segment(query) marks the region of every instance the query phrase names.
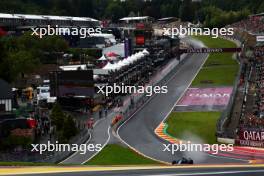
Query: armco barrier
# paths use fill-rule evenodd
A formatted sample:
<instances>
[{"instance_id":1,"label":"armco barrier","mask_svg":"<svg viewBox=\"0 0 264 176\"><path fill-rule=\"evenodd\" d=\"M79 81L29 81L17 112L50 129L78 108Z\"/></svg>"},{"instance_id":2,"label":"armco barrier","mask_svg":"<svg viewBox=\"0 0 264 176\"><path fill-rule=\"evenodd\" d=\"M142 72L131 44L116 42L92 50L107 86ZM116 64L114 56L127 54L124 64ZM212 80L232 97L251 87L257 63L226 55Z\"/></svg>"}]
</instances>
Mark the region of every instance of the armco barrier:
<instances>
[{"instance_id":1,"label":"armco barrier","mask_svg":"<svg viewBox=\"0 0 264 176\"><path fill-rule=\"evenodd\" d=\"M53 152L53 155L51 155L45 159L40 160L39 162L56 163L58 163L62 161L70 156L75 152L73 151L67 151L59 152L55 151L57 152ZM77 145L84 144L90 137L90 132L86 129L85 129L80 132L81 133L71 139L69 142L69 144L79 144Z\"/></svg>"},{"instance_id":2,"label":"armco barrier","mask_svg":"<svg viewBox=\"0 0 264 176\"><path fill-rule=\"evenodd\" d=\"M231 133L230 135L226 130L225 132L225 125L230 121L228 121L231 115L231 113L233 109L234 103L238 88L240 80L240 76L242 71L242 66L240 62L240 58L237 54L237 58L236 59L239 64L239 70L236 77L233 87L233 90L231 95L230 98L229 102L226 108L222 113L219 119L218 118L216 129L217 129L216 133L217 137L233 137ZM234 41L230 39L227 40L230 40L238 45L241 44L238 40ZM226 37L225 39L227 39Z\"/></svg>"},{"instance_id":3,"label":"armco barrier","mask_svg":"<svg viewBox=\"0 0 264 176\"><path fill-rule=\"evenodd\" d=\"M148 85L155 86L159 85L159 86L163 85L166 81L167 80L171 79L170 78L175 72L185 61L187 54L183 54L181 57L180 61L179 61L175 59L171 60L163 69L162 67L162 71L155 74L155 75L151 80L153 81ZM134 106L133 106L129 103L126 107L122 107L123 117L120 121L113 125L113 128L115 132L117 128L129 118L140 108L144 105L144 103L148 101L151 97L152 96L146 96L146 94L139 94L136 96L134 96ZM154 96L156 95L151 95Z\"/></svg>"}]
</instances>

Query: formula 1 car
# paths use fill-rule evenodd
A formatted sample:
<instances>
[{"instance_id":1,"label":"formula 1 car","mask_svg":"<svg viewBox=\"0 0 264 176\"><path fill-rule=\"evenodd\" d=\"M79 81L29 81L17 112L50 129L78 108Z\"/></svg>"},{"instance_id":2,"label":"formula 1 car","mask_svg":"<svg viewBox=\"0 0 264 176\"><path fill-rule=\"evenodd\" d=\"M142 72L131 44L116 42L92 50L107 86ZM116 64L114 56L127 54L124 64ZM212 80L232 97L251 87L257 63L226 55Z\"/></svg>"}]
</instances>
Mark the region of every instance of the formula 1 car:
<instances>
[{"instance_id":1,"label":"formula 1 car","mask_svg":"<svg viewBox=\"0 0 264 176\"><path fill-rule=\"evenodd\" d=\"M191 158L187 158L183 157L183 158L178 160L174 160L172 161L172 165L179 164L177 165L186 164L193 164L194 163L192 159Z\"/></svg>"}]
</instances>

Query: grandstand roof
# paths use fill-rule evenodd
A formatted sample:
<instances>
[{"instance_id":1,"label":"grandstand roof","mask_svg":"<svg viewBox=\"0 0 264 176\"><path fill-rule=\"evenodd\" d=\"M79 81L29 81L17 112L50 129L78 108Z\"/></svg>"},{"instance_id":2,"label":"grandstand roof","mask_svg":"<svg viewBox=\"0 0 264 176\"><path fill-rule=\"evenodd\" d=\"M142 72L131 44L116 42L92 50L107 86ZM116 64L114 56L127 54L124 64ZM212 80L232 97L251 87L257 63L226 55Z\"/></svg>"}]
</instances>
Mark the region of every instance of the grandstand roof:
<instances>
[{"instance_id":1,"label":"grandstand roof","mask_svg":"<svg viewBox=\"0 0 264 176\"><path fill-rule=\"evenodd\" d=\"M13 18L18 18L20 17L13 15L15 14L8 14L0 13L0 18L6 18L13 19L11 18L15 19Z\"/></svg>"},{"instance_id":2,"label":"grandstand roof","mask_svg":"<svg viewBox=\"0 0 264 176\"><path fill-rule=\"evenodd\" d=\"M264 16L264 12L260 13L251 15L249 16Z\"/></svg>"},{"instance_id":3,"label":"grandstand roof","mask_svg":"<svg viewBox=\"0 0 264 176\"><path fill-rule=\"evenodd\" d=\"M0 13L0 18L17 19L36 19L43 20L47 19L52 20L64 20L81 21L99 21L97 20L92 18L86 17L76 17L64 16L60 16L44 15L39 15L23 14L10 14Z\"/></svg>"},{"instance_id":4,"label":"grandstand roof","mask_svg":"<svg viewBox=\"0 0 264 176\"><path fill-rule=\"evenodd\" d=\"M14 14L16 17L26 19L40 19L38 20L46 19L42 16L38 15L28 15L18 14Z\"/></svg>"},{"instance_id":5,"label":"grandstand roof","mask_svg":"<svg viewBox=\"0 0 264 176\"><path fill-rule=\"evenodd\" d=\"M152 18L153 17L145 16L142 16L138 17L125 17L120 19L120 21L127 21L140 20L144 20Z\"/></svg>"},{"instance_id":6,"label":"grandstand roof","mask_svg":"<svg viewBox=\"0 0 264 176\"><path fill-rule=\"evenodd\" d=\"M167 17L163 18L157 20L159 21L163 21L172 20L176 20L178 18L174 17Z\"/></svg>"}]
</instances>

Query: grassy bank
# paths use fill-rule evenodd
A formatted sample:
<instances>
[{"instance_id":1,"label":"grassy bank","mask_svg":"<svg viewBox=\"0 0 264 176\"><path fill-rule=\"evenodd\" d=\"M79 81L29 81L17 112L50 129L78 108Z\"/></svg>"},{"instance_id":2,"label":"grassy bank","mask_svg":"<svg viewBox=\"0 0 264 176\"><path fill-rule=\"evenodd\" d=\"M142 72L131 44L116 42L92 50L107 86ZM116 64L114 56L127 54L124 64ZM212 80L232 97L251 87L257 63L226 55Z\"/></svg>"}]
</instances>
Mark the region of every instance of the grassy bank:
<instances>
[{"instance_id":1,"label":"grassy bank","mask_svg":"<svg viewBox=\"0 0 264 176\"><path fill-rule=\"evenodd\" d=\"M197 138L203 142L206 143L212 144L216 143L215 130L216 132L216 124L217 120L220 116L221 112L172 112L166 122L168 124L167 133L170 135L183 140L188 140L192 141L196 139Z\"/></svg>"},{"instance_id":2,"label":"grassy bank","mask_svg":"<svg viewBox=\"0 0 264 176\"><path fill-rule=\"evenodd\" d=\"M233 53L212 53L214 54L210 54L202 69L200 71L195 79L192 84L193 87L202 87L207 86L205 87L216 86L232 86L236 77L238 70L238 65L237 61L233 58ZM203 42L207 47L212 48L231 48L236 47L236 44L228 40L222 39L223 38L218 38L214 39L209 36L197 36L193 37Z\"/></svg>"},{"instance_id":3,"label":"grassy bank","mask_svg":"<svg viewBox=\"0 0 264 176\"><path fill-rule=\"evenodd\" d=\"M109 144L98 154L88 162L87 161L86 165L149 165L159 165L161 164L154 161L144 157L136 153L130 149L119 145L113 144Z\"/></svg>"}]
</instances>

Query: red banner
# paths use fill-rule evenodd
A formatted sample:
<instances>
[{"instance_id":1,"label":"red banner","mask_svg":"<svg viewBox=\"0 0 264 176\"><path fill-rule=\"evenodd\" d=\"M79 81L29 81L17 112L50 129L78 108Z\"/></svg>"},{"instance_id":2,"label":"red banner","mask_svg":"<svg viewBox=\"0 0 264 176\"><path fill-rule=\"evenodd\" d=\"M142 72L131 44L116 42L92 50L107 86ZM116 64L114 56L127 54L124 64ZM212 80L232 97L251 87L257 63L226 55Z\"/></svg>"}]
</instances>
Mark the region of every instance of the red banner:
<instances>
[{"instance_id":1,"label":"red banner","mask_svg":"<svg viewBox=\"0 0 264 176\"><path fill-rule=\"evenodd\" d=\"M240 129L238 135L236 142L236 144L244 146L259 147L260 147L264 148L264 129Z\"/></svg>"},{"instance_id":2,"label":"red banner","mask_svg":"<svg viewBox=\"0 0 264 176\"><path fill-rule=\"evenodd\" d=\"M4 29L0 28L0 37L3 36L7 35L7 33Z\"/></svg>"},{"instance_id":3,"label":"red banner","mask_svg":"<svg viewBox=\"0 0 264 176\"><path fill-rule=\"evenodd\" d=\"M145 43L145 37L143 36L136 36L136 45L144 45Z\"/></svg>"}]
</instances>

